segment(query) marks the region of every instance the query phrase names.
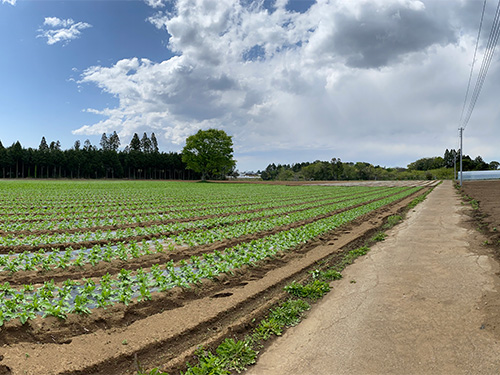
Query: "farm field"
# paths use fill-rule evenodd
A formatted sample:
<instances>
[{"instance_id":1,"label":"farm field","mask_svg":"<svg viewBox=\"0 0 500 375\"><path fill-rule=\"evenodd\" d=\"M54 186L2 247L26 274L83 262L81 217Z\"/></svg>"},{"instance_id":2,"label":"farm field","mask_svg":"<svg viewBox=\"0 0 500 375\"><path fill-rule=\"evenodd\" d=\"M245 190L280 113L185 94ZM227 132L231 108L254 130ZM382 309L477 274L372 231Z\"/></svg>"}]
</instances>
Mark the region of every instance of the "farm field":
<instances>
[{"instance_id":1,"label":"farm field","mask_svg":"<svg viewBox=\"0 0 500 375\"><path fill-rule=\"evenodd\" d=\"M470 198L473 209L472 215L477 222L476 226L480 229L484 236L487 237L488 244L493 246L497 249L500 249L500 180L487 180L485 181L466 181L463 185L463 192ZM500 258L500 251L497 250L496 256Z\"/></svg>"},{"instance_id":2,"label":"farm field","mask_svg":"<svg viewBox=\"0 0 500 375\"><path fill-rule=\"evenodd\" d=\"M211 346L226 337L242 335L275 304L286 297L283 288L289 282L303 278L322 261L360 244L383 224L385 218L400 211L416 196L425 192L434 183L388 183L365 186L358 184L327 186L295 186L252 184L207 184L142 181L121 182L107 181L10 181L0 182L0 342L2 346L0 374L113 374L136 373L138 368L159 367L172 374L181 369L199 345Z\"/></svg>"}]
</instances>

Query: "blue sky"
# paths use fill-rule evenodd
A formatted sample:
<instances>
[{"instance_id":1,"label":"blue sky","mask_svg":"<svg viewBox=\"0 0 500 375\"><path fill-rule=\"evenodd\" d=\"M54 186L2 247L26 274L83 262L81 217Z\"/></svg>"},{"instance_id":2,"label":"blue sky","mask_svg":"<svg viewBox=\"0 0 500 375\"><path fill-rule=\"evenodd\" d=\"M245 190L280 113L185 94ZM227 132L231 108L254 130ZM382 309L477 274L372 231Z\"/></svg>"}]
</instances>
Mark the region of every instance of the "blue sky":
<instances>
[{"instance_id":1,"label":"blue sky","mask_svg":"<svg viewBox=\"0 0 500 375\"><path fill-rule=\"evenodd\" d=\"M98 108L117 104L117 99L103 92L92 84L78 84L81 73L90 66L114 64L118 60L138 55L158 62L173 56L165 46L167 31L159 30L144 20L155 12L142 1L18 1L14 7L6 4L0 7L0 43L3 52L0 61L1 82L0 99L3 108L0 112L0 122L2 129L0 140L7 146L19 139L25 147L37 147L43 135L50 140L61 140L63 148L70 148L76 139L83 138L70 132L83 124L95 122L99 116L82 111L87 108ZM45 17L56 17L63 20L72 19L76 22L85 22L93 26L83 30L78 38L47 45L47 38L40 36L44 23ZM99 136L88 136L94 143L98 143Z\"/></svg>"},{"instance_id":2,"label":"blue sky","mask_svg":"<svg viewBox=\"0 0 500 375\"><path fill-rule=\"evenodd\" d=\"M60 140L63 148L70 148L76 140L90 139L97 146L102 133L118 132L124 147L135 133L156 133L162 151L180 151L186 137L200 129L214 127L223 129L233 136L239 170L263 169L270 163L289 163L340 158L345 161L364 161L385 166L404 166L418 158L441 155L446 148L458 148L458 124L474 49L482 1L398 0L243 1L231 0L69 0L55 1L33 0L0 0L0 139L6 147L19 140L24 147L38 147L42 136L49 141ZM500 159L499 107L496 100L500 86L500 71L496 52L480 98L465 133L464 151L474 157L480 154L487 161ZM480 65L496 4L489 0L478 57Z\"/></svg>"}]
</instances>

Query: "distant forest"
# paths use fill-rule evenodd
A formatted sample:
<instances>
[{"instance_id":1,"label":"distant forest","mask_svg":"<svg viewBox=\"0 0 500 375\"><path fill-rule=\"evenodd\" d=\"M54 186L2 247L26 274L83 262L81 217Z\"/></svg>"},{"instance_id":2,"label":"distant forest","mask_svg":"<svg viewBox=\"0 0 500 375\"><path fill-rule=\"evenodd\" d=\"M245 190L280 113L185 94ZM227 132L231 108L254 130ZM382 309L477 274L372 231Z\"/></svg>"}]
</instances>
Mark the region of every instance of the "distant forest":
<instances>
[{"instance_id":1,"label":"distant forest","mask_svg":"<svg viewBox=\"0 0 500 375\"><path fill-rule=\"evenodd\" d=\"M5 148L0 140L0 178L50 178L93 179L106 178L199 180L201 175L189 169L183 161L181 153L170 152L166 153L159 150L156 137L153 132L149 138L145 132L141 139L136 132L130 142L123 150L119 150L121 143L118 134L114 131L111 135L103 134L98 147L87 140L82 144L77 140L71 149L62 150L59 141L47 142L43 136L38 148L23 148L19 141ZM258 173L263 180L399 180L422 179L453 179L455 150L446 150L443 157L435 157L423 158L411 163L405 168L389 168L378 166L365 162L343 162L337 158L327 161L304 162L293 164L269 164L266 169ZM488 163L479 156L473 159L467 155L463 155L463 171L499 169L500 164L496 160ZM237 176L239 172L234 172L233 177Z\"/></svg>"},{"instance_id":2,"label":"distant forest","mask_svg":"<svg viewBox=\"0 0 500 375\"><path fill-rule=\"evenodd\" d=\"M458 151L446 149L443 157L435 157L423 158L411 163L405 168L387 168L373 165L367 162L347 163L335 158L330 161L305 162L289 165L271 164L259 174L263 180L315 180L319 181L330 180L387 180L438 179L452 179L454 172L454 160L457 155L457 171L459 168ZM480 155L474 159L467 155L463 155L462 162L464 171L485 170L496 170L500 165L497 161L486 163Z\"/></svg>"},{"instance_id":3,"label":"distant forest","mask_svg":"<svg viewBox=\"0 0 500 375\"><path fill-rule=\"evenodd\" d=\"M136 132L129 143L122 151L118 150L121 143L118 134L114 131L112 135L103 134L100 141L99 147L94 145L87 139L82 146L80 141L76 141L73 147L67 150L62 150L59 141L52 141L49 145L43 136L38 149L23 148L19 140L6 149L0 141L0 178L93 178L164 179L178 179L185 180L200 179L200 175L186 168L186 164L182 162L181 153L159 151L157 139L153 132L149 138L145 132L141 139Z\"/></svg>"}]
</instances>

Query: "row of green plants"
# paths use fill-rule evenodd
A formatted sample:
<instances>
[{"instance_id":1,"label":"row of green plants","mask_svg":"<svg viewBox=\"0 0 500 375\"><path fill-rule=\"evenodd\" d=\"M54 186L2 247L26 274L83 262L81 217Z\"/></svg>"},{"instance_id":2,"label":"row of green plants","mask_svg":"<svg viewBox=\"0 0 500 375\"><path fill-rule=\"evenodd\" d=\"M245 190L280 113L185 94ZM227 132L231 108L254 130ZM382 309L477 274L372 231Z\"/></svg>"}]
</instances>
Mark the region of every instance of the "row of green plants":
<instances>
[{"instance_id":1,"label":"row of green plants","mask_svg":"<svg viewBox=\"0 0 500 375\"><path fill-rule=\"evenodd\" d=\"M38 316L54 316L64 319L69 313L88 314L94 308L105 307L118 303L128 304L135 299L139 301L151 299L154 292L167 290L177 286L188 288L204 279L210 279L222 273L229 273L244 266L253 266L279 252L292 250L318 236L379 208L416 192L420 188L413 188L399 193L308 224L245 243L241 243L222 252L217 251L199 256L193 256L188 260L181 260L176 266L172 260L162 267L155 265L150 269L140 269L135 272L123 269L115 278L108 274L96 282L90 279L81 281L67 280L58 286L51 280L36 288L31 285L25 285L19 288L13 288L7 282L0 287L0 324L9 320L19 318L23 323Z\"/></svg>"},{"instance_id":2,"label":"row of green plants","mask_svg":"<svg viewBox=\"0 0 500 375\"><path fill-rule=\"evenodd\" d=\"M74 243L89 241L108 241L125 240L130 237L147 236L156 236L171 233L189 228L204 227L212 225L215 220L210 219L185 222L171 222L164 224L158 224L154 225L103 231L101 230L70 233L36 234L23 236L19 236L14 232L7 233L0 237L0 246L17 246L22 245L33 246L37 246L41 244L51 244ZM294 205L277 206L273 203L245 206L219 208L217 215L213 213L214 209L210 209L210 214L207 214L207 210L203 210L185 211L169 215L171 220L173 216L177 216L176 219L182 219L208 216L217 216L218 221L226 223L243 220L249 220L244 217L244 212L262 210L259 212L250 212L246 214L248 218L259 217L263 217L275 214L282 214L291 211L316 206L322 203L335 202L350 199L343 196L341 197L329 197L300 204L301 202L294 201ZM27 223L26 227L31 231L35 225L34 223ZM364 194L373 194L372 191Z\"/></svg>"},{"instance_id":3,"label":"row of green plants","mask_svg":"<svg viewBox=\"0 0 500 375\"><path fill-rule=\"evenodd\" d=\"M239 197L222 197L215 199L211 197L190 197L190 201L184 197L169 196L159 201L147 202L135 207L118 202L114 200L104 207L95 201L90 200L86 201L84 206L73 208L70 213L62 200L59 205L48 206L42 198L36 205L29 203L27 208L21 210L22 202L21 198L16 199L19 204L11 210L7 207L0 207L0 211L8 215L1 218L0 223L7 224L30 222L37 222L49 220L57 223L74 220L83 219L91 221L112 218L116 218L120 220L124 220L131 215L124 215L124 212L134 212L134 216L143 216L145 221L151 215L160 215L159 219L165 219L164 214L171 212L184 211L192 211L196 209L202 209L222 207L231 207L277 203L296 200L301 201L311 200L332 195L341 195L343 191L335 189L328 194L326 190L313 192L306 194L297 194L293 191L283 192L275 192L278 196L265 192L259 196L254 195L251 190L246 191ZM70 196L65 200L75 199ZM117 212L118 207L121 211Z\"/></svg>"},{"instance_id":4,"label":"row of green plants","mask_svg":"<svg viewBox=\"0 0 500 375\"><path fill-rule=\"evenodd\" d=\"M123 242L116 244L96 245L90 249L73 250L70 246L64 251L55 251L45 252L41 250L34 253L25 252L18 255L12 254L0 256L0 267L7 272L49 270L54 268L81 267L88 263L94 266L98 263L104 261L108 262L118 259L124 261L157 252L163 252L167 249L174 250L176 246L195 246L208 244L226 239L231 239L268 230L325 215L336 210L343 209L381 197L390 193L398 192L403 189L376 191L359 195L351 199L338 198L329 200L336 203L324 204L316 208L316 203L309 203L304 205L283 207L274 210L254 212L240 215L213 218L192 222L174 223L146 228L152 230L147 233L156 236L152 240L139 242L133 241L127 244ZM196 229L169 236L159 234L178 231L188 229ZM127 228L127 232L137 235L137 231Z\"/></svg>"},{"instance_id":5,"label":"row of green plants","mask_svg":"<svg viewBox=\"0 0 500 375\"><path fill-rule=\"evenodd\" d=\"M310 186L306 189L277 186L243 185L239 186L223 184L213 184L200 186L199 184L175 182L110 182L102 181L90 183L55 181L50 182L6 181L2 180L0 184L0 212L32 216L41 213L41 220L46 214L70 216L72 215L81 216L87 213L92 214L98 211L109 213L114 211L118 205L124 210L139 211L153 207L179 207L194 208L220 204L235 204L249 202L259 202L277 197L287 197L314 196L326 194L328 190ZM344 191L348 192L349 188L339 187L335 191Z\"/></svg>"},{"instance_id":6,"label":"row of green plants","mask_svg":"<svg viewBox=\"0 0 500 375\"><path fill-rule=\"evenodd\" d=\"M186 219L203 216L229 214L241 211L263 209L289 204L309 202L313 201L338 197L349 194L357 194L371 190L362 187L349 190L344 188L324 189L306 194L295 194L300 191L289 190L286 194L279 192L278 198L272 195L254 196L246 196L250 191L245 190L243 195L230 201L211 198L211 201L204 203L194 199L190 202L185 202L184 198L181 202L166 201L158 204L145 206L141 209L131 209L117 205L111 207L106 211L92 206L90 201L90 212L78 211L72 214L62 214L56 207L53 211L47 208L36 213L24 212L14 216L9 210L0 210L4 214L0 223L0 229L8 232L26 230L47 230L101 227L105 225L118 225L131 224L152 221L160 221Z\"/></svg>"},{"instance_id":7,"label":"row of green plants","mask_svg":"<svg viewBox=\"0 0 500 375\"><path fill-rule=\"evenodd\" d=\"M14 215L4 217L0 224L0 229L8 232L28 230L53 230L76 229L82 228L86 229L107 226L122 226L128 224L139 224L145 222L161 222L172 219L172 214L181 215L178 213L187 211L194 217L200 217L200 209L207 208L207 205L199 205L195 207L180 206L182 207L172 206L166 207L158 206L155 210L152 206L139 210L134 210L132 215L123 210L117 211L115 207L107 212L101 211L97 212L93 211L94 217L90 217L86 216L82 213L69 216L59 215L56 211L53 215L41 214L35 219L27 219L26 216ZM233 212L237 212L242 211L242 206L254 210L275 207L304 201L325 199L323 195L313 196L310 195L306 197L283 197L279 199L274 198L267 200L263 199L259 202L252 201L229 204L218 201L216 205L212 204L208 206L213 209L217 208L216 206L227 208L234 207ZM185 213L183 217L174 217L178 219L190 218Z\"/></svg>"}]
</instances>

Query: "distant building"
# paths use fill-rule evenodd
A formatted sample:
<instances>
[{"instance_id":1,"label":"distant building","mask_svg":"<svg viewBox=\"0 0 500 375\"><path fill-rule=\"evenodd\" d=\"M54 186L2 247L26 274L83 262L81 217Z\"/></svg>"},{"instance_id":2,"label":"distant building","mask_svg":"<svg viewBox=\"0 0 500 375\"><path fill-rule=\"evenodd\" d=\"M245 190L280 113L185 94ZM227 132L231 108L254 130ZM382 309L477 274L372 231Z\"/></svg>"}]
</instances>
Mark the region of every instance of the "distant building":
<instances>
[{"instance_id":1,"label":"distant building","mask_svg":"<svg viewBox=\"0 0 500 375\"><path fill-rule=\"evenodd\" d=\"M242 172L239 176L238 178L249 179L257 179L261 177L260 174L253 172Z\"/></svg>"}]
</instances>

